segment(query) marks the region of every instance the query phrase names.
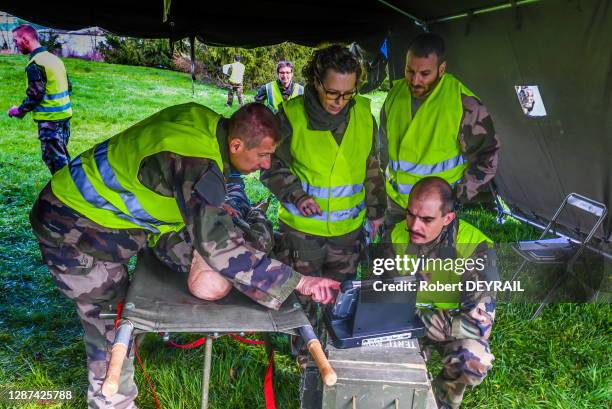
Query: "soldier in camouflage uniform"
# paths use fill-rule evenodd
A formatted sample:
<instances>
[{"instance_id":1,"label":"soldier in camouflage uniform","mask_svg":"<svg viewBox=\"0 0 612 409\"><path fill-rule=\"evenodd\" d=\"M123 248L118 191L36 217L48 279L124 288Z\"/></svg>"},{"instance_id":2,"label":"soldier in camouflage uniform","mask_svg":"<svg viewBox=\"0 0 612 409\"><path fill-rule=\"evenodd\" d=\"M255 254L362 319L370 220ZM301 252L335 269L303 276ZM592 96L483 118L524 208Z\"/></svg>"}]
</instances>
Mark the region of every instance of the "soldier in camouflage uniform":
<instances>
[{"instance_id":1,"label":"soldier in camouflage uniform","mask_svg":"<svg viewBox=\"0 0 612 409\"><path fill-rule=\"evenodd\" d=\"M40 194L30 214L32 228L39 241L42 256L61 292L74 301L84 329L89 375L88 408L133 408L137 390L133 380L132 360L125 361L118 393L110 398L101 395L101 385L106 373L109 351L114 335L113 321L98 318L103 306L121 301L126 294L128 283L127 262L150 241L158 238L158 232L183 230L196 250L208 264L255 301L271 308L278 308L294 290L319 302L330 303L339 284L331 280L305 277L245 243L242 235L235 230L231 219L221 206L225 195L225 180L232 168L242 173L268 168L279 136L278 124L272 113L262 105L254 103L241 108L228 120L193 102L167 108L83 153L58 172ZM116 179L133 174L121 184ZM182 222L174 221L177 215Z\"/></svg>"},{"instance_id":2,"label":"soldier in camouflage uniform","mask_svg":"<svg viewBox=\"0 0 612 409\"><path fill-rule=\"evenodd\" d=\"M359 62L345 47L334 45L317 51L303 72L307 82L303 94L283 103L277 114L280 120L283 139L273 158L271 168L261 174L261 180L280 201L279 221L281 240L277 249L277 257L304 275L327 277L340 281L355 277L364 246L364 224L368 223L374 234L382 223L385 205L384 182L376 154L377 127L370 110L369 100L356 94L361 72ZM302 303L312 322L316 324L315 304L302 299ZM305 356L300 339L296 338L292 344L294 353Z\"/></svg>"},{"instance_id":3,"label":"soldier in camouflage uniform","mask_svg":"<svg viewBox=\"0 0 612 409\"><path fill-rule=\"evenodd\" d=\"M380 114L380 161L382 168L386 170L388 202L385 225L389 228L404 219L406 206L411 187L418 179L429 175L442 177L454 186L455 196L459 203L491 202L491 195L488 184L494 177L497 169L499 145L491 118L486 108L472 92L446 71L445 45L443 39L432 33L424 33L414 39L407 54L405 79L397 80L388 94Z\"/></svg>"},{"instance_id":4,"label":"soldier in camouflage uniform","mask_svg":"<svg viewBox=\"0 0 612 409\"><path fill-rule=\"evenodd\" d=\"M173 271L189 274L188 283L188 289L197 297L209 300L216 300L226 295L232 287L220 274L215 272L199 257L185 231L181 230L180 232L165 234L153 248L154 253L160 261ZM240 174L232 173L227 181L225 203L221 205L230 215L234 224L245 239L247 243L263 253L270 254L274 245L273 226L266 216L266 203L253 207L246 194L244 182ZM195 272L192 266L192 262L197 256L199 265ZM198 276L202 272L206 273L202 278Z\"/></svg>"},{"instance_id":5,"label":"soldier in camouflage uniform","mask_svg":"<svg viewBox=\"0 0 612 409\"><path fill-rule=\"evenodd\" d=\"M18 50L24 54L29 54L30 61L25 70L28 82L26 97L20 105L11 107L7 113L10 117L23 118L28 112L32 112L33 118L37 122L39 138L41 144L42 158L52 174L67 164L70 160L67 146L70 135L70 121L72 114L70 95L72 87L67 75L62 61L42 47L38 39L38 35L35 29L28 25L21 25L13 30L14 41Z\"/></svg>"},{"instance_id":6,"label":"soldier in camouflage uniform","mask_svg":"<svg viewBox=\"0 0 612 409\"><path fill-rule=\"evenodd\" d=\"M418 293L417 300L420 306L417 313L425 325L427 335L421 341L424 352L428 355L436 348L442 356L443 369L432 382L439 409L456 409L460 407L466 387L479 385L491 368L494 357L491 352L489 343L495 312L495 292L465 291L454 295L455 303L450 303L454 296L449 292L430 295L427 291ZM384 241L393 243L394 252L391 256L407 254L432 260L438 258L457 257L486 260L486 267L482 269L468 269L456 278L457 282L498 280L494 251L488 238L474 227L455 217L453 191L447 182L437 177L426 177L416 183L410 196L406 219L384 234ZM445 279L431 271L420 270L415 273L421 281L445 283ZM452 271L451 276L459 273Z\"/></svg>"}]
</instances>

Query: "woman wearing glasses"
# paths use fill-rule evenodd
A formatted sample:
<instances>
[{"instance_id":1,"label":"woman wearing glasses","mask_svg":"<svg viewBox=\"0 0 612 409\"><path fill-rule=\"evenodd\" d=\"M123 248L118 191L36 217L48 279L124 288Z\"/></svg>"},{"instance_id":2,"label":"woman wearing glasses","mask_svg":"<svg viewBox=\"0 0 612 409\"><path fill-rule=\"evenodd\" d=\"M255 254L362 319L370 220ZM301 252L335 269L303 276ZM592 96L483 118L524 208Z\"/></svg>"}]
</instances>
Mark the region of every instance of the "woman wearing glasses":
<instances>
[{"instance_id":1,"label":"woman wearing glasses","mask_svg":"<svg viewBox=\"0 0 612 409\"><path fill-rule=\"evenodd\" d=\"M358 60L343 46L333 45L315 52L303 72L307 82L303 95L283 103L277 115L280 119L283 138L274 155L270 169L262 173L261 180L280 200L279 223L283 239L276 257L302 274L319 275L341 281L354 276L363 246L363 228L367 220L371 231L376 232L382 221L385 205L384 181L377 158L375 140L377 133L376 123L371 113L369 99L357 95L361 70Z\"/></svg>"}]
</instances>

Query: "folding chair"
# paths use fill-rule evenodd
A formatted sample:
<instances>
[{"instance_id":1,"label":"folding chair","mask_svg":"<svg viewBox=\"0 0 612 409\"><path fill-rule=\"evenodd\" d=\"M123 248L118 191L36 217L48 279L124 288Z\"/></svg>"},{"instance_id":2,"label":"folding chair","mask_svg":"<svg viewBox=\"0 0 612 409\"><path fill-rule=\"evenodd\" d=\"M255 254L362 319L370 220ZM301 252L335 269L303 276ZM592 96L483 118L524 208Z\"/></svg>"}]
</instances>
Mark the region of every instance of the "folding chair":
<instances>
[{"instance_id":1,"label":"folding chair","mask_svg":"<svg viewBox=\"0 0 612 409\"><path fill-rule=\"evenodd\" d=\"M566 264L564 272L557 280L545 296L540 305L531 318L532 320L538 317L554 293L573 273L573 267L603 221L607 214L607 208L605 204L596 201L575 193L568 194L540 236L538 240L518 242L511 246L524 260L510 281L514 281L519 275L527 263L544 264ZM556 235L556 221L567 205L576 207L596 217L596 221L587 235L581 241L573 240L567 237L543 238L550 232Z\"/></svg>"}]
</instances>

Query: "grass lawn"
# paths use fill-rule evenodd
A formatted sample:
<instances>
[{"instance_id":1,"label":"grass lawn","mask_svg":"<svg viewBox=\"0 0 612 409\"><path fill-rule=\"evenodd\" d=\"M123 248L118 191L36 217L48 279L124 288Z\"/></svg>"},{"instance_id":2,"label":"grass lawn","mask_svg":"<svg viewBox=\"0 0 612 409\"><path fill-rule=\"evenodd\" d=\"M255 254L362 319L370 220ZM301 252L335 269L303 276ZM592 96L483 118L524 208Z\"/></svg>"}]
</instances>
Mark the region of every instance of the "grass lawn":
<instances>
[{"instance_id":1,"label":"grass lawn","mask_svg":"<svg viewBox=\"0 0 612 409\"><path fill-rule=\"evenodd\" d=\"M49 179L48 170L41 160L35 124L29 116L22 120L10 119L4 113L10 106L18 104L24 96L24 57L2 55L0 59L0 77L4 79L0 92L0 222L0 387L27 389L74 389L79 397L70 404L44 405L55 408L85 408L84 395L87 383L84 346L81 341L81 328L72 304L58 293L45 266L41 262L36 242L31 233L27 215L36 196ZM492 351L496 357L493 370L481 386L467 393L463 408L612 408L611 361L612 351L610 339L611 317L609 305L550 305L536 322L526 320L534 306L528 305L499 305L492 340ZM225 106L225 90L197 83L195 98L191 96L191 83L188 75L162 70L87 62L68 58L65 62L73 84L74 115L69 149L73 156L167 106L192 101L207 105L223 115L234 111ZM265 352L259 347L245 345L223 338L215 342L210 400L212 409L263 408L262 381L266 363ZM203 350L167 349L158 335L148 334L141 347L143 361L164 409L199 408ZM280 335L273 338L281 353L277 354L276 385L278 408L299 408L299 371L287 352L287 344ZM537 236L533 230L513 220L499 226L491 213L473 211L463 215L500 243ZM140 391L137 403L140 408L155 408L141 371L136 376ZM252 175L248 180L249 193L256 199L268 194ZM375 93L373 110L380 109L385 93ZM194 335L185 334L177 337L183 343L195 339ZM43 405L25 404L18 407L35 408ZM13 407L0 401L0 408Z\"/></svg>"}]
</instances>

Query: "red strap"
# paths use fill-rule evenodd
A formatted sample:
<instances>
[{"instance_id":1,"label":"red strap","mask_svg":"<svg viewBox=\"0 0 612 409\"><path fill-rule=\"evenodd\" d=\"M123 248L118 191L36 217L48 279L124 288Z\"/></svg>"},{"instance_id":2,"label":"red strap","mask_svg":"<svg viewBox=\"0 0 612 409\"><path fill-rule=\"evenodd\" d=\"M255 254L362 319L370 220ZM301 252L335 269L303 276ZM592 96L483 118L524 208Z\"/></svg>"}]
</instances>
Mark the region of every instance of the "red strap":
<instances>
[{"instance_id":1,"label":"red strap","mask_svg":"<svg viewBox=\"0 0 612 409\"><path fill-rule=\"evenodd\" d=\"M274 350L271 350L270 353L264 379L264 394L266 409L276 409L276 405L275 398L273 381L274 363ZM199 347L205 343L205 338L201 338L187 344L178 344L170 340L168 344L174 347L184 349ZM235 340L248 344L255 345L265 345L266 341L252 340L248 339L232 333L229 334ZM141 363L141 367L156 401L157 402L157 398L148 378ZM140 359L138 355L138 351L136 349L136 354L140 363Z\"/></svg>"},{"instance_id":2,"label":"red strap","mask_svg":"<svg viewBox=\"0 0 612 409\"><path fill-rule=\"evenodd\" d=\"M274 350L270 350L268 366L265 373L264 384L264 391L265 405L266 409L276 409L276 405L275 398L273 381L274 363Z\"/></svg>"},{"instance_id":3,"label":"red strap","mask_svg":"<svg viewBox=\"0 0 612 409\"><path fill-rule=\"evenodd\" d=\"M143 375L148 385L152 395L153 395L155 406L157 409L161 409L161 406L158 398L156 394L155 390L145 369L143 363L139 354L138 348L136 344L136 342L133 342L134 351L140 367L143 373Z\"/></svg>"},{"instance_id":4,"label":"red strap","mask_svg":"<svg viewBox=\"0 0 612 409\"><path fill-rule=\"evenodd\" d=\"M236 340L237 340L244 343L254 345L265 345L266 343L265 341L251 340L232 333L229 334L229 335Z\"/></svg>"},{"instance_id":5,"label":"red strap","mask_svg":"<svg viewBox=\"0 0 612 409\"><path fill-rule=\"evenodd\" d=\"M167 343L172 346L178 348L185 349L189 349L198 347L204 344L206 339L204 338L200 338L192 342L185 344L178 344L170 340Z\"/></svg>"},{"instance_id":6,"label":"red strap","mask_svg":"<svg viewBox=\"0 0 612 409\"><path fill-rule=\"evenodd\" d=\"M116 329L119 327L122 313L123 309L123 303L121 302L117 304L117 314L116 318L114 322L115 328Z\"/></svg>"}]
</instances>

